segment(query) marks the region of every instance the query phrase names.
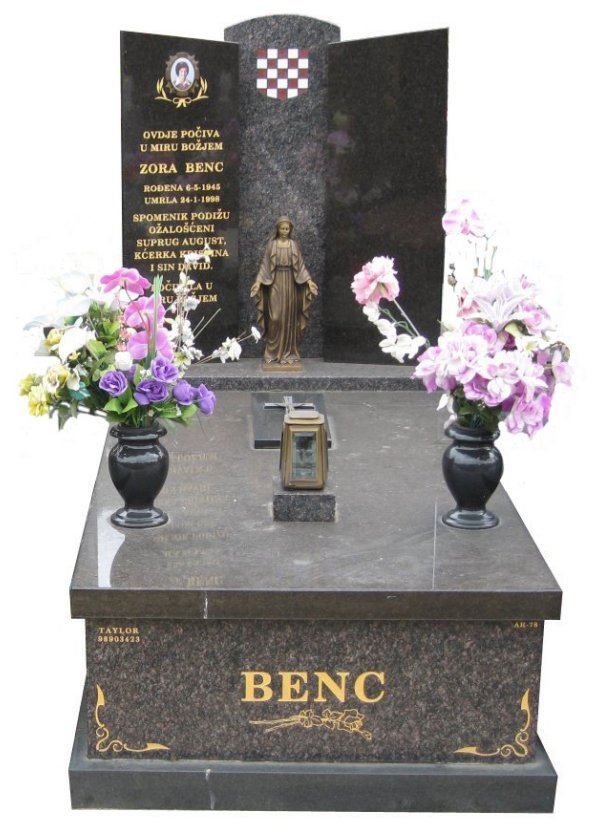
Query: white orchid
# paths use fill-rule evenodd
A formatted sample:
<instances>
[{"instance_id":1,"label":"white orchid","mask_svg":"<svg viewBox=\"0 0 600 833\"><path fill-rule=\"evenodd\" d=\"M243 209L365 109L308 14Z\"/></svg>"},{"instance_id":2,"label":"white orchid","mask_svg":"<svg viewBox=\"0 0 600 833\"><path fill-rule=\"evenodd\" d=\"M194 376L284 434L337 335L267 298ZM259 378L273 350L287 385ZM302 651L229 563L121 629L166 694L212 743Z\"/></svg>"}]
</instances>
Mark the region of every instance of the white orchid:
<instances>
[{"instance_id":1,"label":"white orchid","mask_svg":"<svg viewBox=\"0 0 600 833\"><path fill-rule=\"evenodd\" d=\"M93 331L76 326L66 328L57 347L58 355L62 362L67 361L68 357L76 352L84 346L91 340L95 338L95 334Z\"/></svg>"},{"instance_id":2,"label":"white orchid","mask_svg":"<svg viewBox=\"0 0 600 833\"><path fill-rule=\"evenodd\" d=\"M233 338L228 338L222 343L221 347L214 351L213 357L218 357L223 364L228 360L233 360L231 361L239 360L242 352L242 348L237 339Z\"/></svg>"},{"instance_id":3,"label":"white orchid","mask_svg":"<svg viewBox=\"0 0 600 833\"><path fill-rule=\"evenodd\" d=\"M363 312L371 323L377 323L380 317L380 311L378 303L367 303L362 308Z\"/></svg>"}]
</instances>

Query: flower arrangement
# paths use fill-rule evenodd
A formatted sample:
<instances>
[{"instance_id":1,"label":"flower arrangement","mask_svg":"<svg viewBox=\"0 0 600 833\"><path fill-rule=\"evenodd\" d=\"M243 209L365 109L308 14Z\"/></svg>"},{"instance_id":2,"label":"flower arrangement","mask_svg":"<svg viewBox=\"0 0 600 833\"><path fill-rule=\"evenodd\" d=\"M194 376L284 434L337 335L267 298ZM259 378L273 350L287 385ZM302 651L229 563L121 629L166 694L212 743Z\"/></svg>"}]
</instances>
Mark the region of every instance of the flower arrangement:
<instances>
[{"instance_id":1,"label":"flower arrangement","mask_svg":"<svg viewBox=\"0 0 600 833\"><path fill-rule=\"evenodd\" d=\"M71 418L83 413L100 416L109 422L137 428L148 427L156 421L187 425L196 413L213 414L216 395L203 384L195 387L183 377L192 362L238 359L241 353L240 342L251 336L258 341L258 330L236 339L227 339L221 346L206 357L194 346L197 335L208 323L201 321L194 332L188 315L198 304L192 293L194 282L188 275L193 262L207 255L190 254L186 256L175 292L175 302L166 310L161 299L162 277L156 277L152 284L135 269L122 268L100 279L99 286L92 280L67 282L65 296L53 318L35 322L48 324L38 353L55 357L56 361L41 374L30 373L21 383L20 392L28 397L30 414L37 416L57 414L59 429Z\"/></svg>"},{"instance_id":2,"label":"flower arrangement","mask_svg":"<svg viewBox=\"0 0 600 833\"><path fill-rule=\"evenodd\" d=\"M391 258L378 256L355 276L352 288L367 317L377 326L384 338L380 343L381 349L401 362L417 354L423 345L427 348L418 358L413 377L421 380L428 392L442 390L442 405L448 405L459 426L496 432L502 420L511 433L523 432L531 437L547 422L556 384L570 384L569 351L565 344L555 339L548 313L537 300L538 288L525 277L507 278L503 272L493 270L497 249L480 216L467 199L444 215L442 223L447 235L460 235L463 244L459 265L451 264L450 283L454 288L458 303L457 324L444 330L435 346L428 346L395 299L400 290ZM382 298L393 302L404 318L398 323L389 311L379 308ZM404 331L398 335L397 326Z\"/></svg>"},{"instance_id":3,"label":"flower arrangement","mask_svg":"<svg viewBox=\"0 0 600 833\"><path fill-rule=\"evenodd\" d=\"M461 235L468 251L465 257L466 277L456 279L453 267L451 275L458 303L457 324L443 332L436 346L430 347L419 357L414 376L422 381L428 391L442 390L442 401L454 412L458 426L478 428L494 433L502 420L510 433L524 433L531 437L547 423L556 384L570 384L569 351L565 344L555 339L549 314L537 300L539 289L524 276L509 278L501 271L493 271L497 247L490 244L491 239L479 215L466 199L460 206L444 214L443 225L448 235Z\"/></svg>"},{"instance_id":4,"label":"flower arrangement","mask_svg":"<svg viewBox=\"0 0 600 833\"><path fill-rule=\"evenodd\" d=\"M376 325L383 338L379 345L384 353L388 354L401 363L407 358L413 358L420 349L429 343L420 334L397 300L400 290L393 258L379 256L363 266L360 272L355 275L351 287L368 320ZM389 307L380 305L383 300L393 303L398 317Z\"/></svg>"}]
</instances>

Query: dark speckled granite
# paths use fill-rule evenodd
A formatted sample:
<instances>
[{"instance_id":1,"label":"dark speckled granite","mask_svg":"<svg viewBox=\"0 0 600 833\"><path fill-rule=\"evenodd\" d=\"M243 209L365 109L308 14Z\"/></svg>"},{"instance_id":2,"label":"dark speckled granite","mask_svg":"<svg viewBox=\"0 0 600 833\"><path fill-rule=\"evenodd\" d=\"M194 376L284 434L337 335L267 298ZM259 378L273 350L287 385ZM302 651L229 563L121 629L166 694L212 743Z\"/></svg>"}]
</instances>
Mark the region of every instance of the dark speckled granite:
<instances>
[{"instance_id":1,"label":"dark speckled granite","mask_svg":"<svg viewBox=\"0 0 600 833\"><path fill-rule=\"evenodd\" d=\"M275 521L292 522L334 522L336 517L336 499L335 494L329 486L322 490L308 491L295 490L290 492L282 488L280 477L275 477L273 481L274 486L273 503L273 516Z\"/></svg>"},{"instance_id":2,"label":"dark speckled granite","mask_svg":"<svg viewBox=\"0 0 600 833\"><path fill-rule=\"evenodd\" d=\"M166 750L148 750L142 757L195 758L287 761L472 761L478 756L456 752L462 747L477 747L481 753L498 752L483 759L490 763L524 761L534 754L543 623L531 622L520 628L515 623L389 622L201 622L179 621L168 622L99 620L87 622L89 756L141 755L118 748L98 752L95 713L98 684L106 701L99 714L112 739L120 739L136 750L154 742L170 747ZM321 718L327 710L356 710L362 718L355 716L360 732L295 722L273 731L273 723L251 723L292 718L308 708ZM242 672L251 670L271 674L273 697L266 702L244 702L246 691ZM280 671L306 671L309 683L297 689L305 701L281 702ZM328 672L338 684L340 671L349 673L342 698L323 688L323 702L316 702L315 671ZM378 702L364 702L354 689L354 680L365 671L383 675L366 683L364 695ZM529 691L529 721L523 747L515 745L515 736L528 720L521 707L525 691ZM140 642L106 636L114 626L138 633ZM504 757L499 750L505 743L515 746Z\"/></svg>"},{"instance_id":3,"label":"dark speckled granite","mask_svg":"<svg viewBox=\"0 0 600 833\"><path fill-rule=\"evenodd\" d=\"M452 502L442 478L440 458L447 443L433 398L420 392L327 392L325 396L334 447L329 456L331 481L336 483L338 522L300 525L273 522L268 509L278 468L278 451L252 449L251 394L243 391L219 392L215 416L168 434L164 441L171 453L171 470L159 502L172 520L158 530L116 530L108 520L119 499L102 461L71 586L72 613L75 617L351 619L542 619L559 617L561 591L505 492L500 488L489 503L502 520L497 529L472 532L449 529L439 519Z\"/></svg>"},{"instance_id":4,"label":"dark speckled granite","mask_svg":"<svg viewBox=\"0 0 600 833\"><path fill-rule=\"evenodd\" d=\"M212 390L287 391L297 391L301 388L306 391L364 390L369 391L422 390L422 386L418 380L411 378L413 368L399 365L385 366L346 363L342 364L326 362L320 359L303 359L303 371L290 373L281 372L273 373L266 373L261 369L262 361L255 359L244 358L239 361L224 365L220 363L208 363L201 366L192 368L188 378L195 384L205 382Z\"/></svg>"},{"instance_id":5,"label":"dark speckled granite","mask_svg":"<svg viewBox=\"0 0 600 833\"><path fill-rule=\"evenodd\" d=\"M485 763L428 764L362 763L299 763L184 759L177 761L155 759L107 758L88 758L86 708L82 703L69 769L72 808L209 810L425 812L492 812L513 813L552 812L557 780L556 773L539 739L535 758L525 763L491 766Z\"/></svg>"},{"instance_id":6,"label":"dark speckled granite","mask_svg":"<svg viewBox=\"0 0 600 833\"><path fill-rule=\"evenodd\" d=\"M323 284L325 253L325 209L327 44L339 40L340 31L337 26L311 18L294 15L276 15L247 21L225 29L225 39L239 44L240 113L240 228L239 245L241 321L243 327L256 320L254 304L249 299L250 287L258 271L266 240L278 216L287 213L295 224L294 235L300 243L308 270L318 285ZM256 89L256 49L276 47L309 49L309 84L307 94L285 101L267 98ZM322 356L321 297L311 305L310 325L301 346L301 356ZM248 350L258 356L262 351L259 345Z\"/></svg>"}]
</instances>

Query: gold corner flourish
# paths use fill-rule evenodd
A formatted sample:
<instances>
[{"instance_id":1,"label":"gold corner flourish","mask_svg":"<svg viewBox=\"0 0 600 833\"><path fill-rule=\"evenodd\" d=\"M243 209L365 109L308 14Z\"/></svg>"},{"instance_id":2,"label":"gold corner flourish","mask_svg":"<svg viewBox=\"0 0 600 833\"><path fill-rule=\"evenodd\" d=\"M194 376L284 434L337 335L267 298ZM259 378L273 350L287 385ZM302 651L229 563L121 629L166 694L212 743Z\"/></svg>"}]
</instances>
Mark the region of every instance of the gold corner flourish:
<instances>
[{"instance_id":1,"label":"gold corner flourish","mask_svg":"<svg viewBox=\"0 0 600 833\"><path fill-rule=\"evenodd\" d=\"M178 108L184 108L197 101L208 99L206 92L208 87L208 83L205 78L199 77L199 87L198 92L194 98L187 96L175 96L171 98L167 95L164 89L164 78L161 78L157 81L156 88L158 95L155 96L155 100L161 100L173 104Z\"/></svg>"},{"instance_id":2,"label":"gold corner flourish","mask_svg":"<svg viewBox=\"0 0 600 833\"><path fill-rule=\"evenodd\" d=\"M462 747L456 750L454 754L468 754L480 757L494 757L499 755L504 758L508 758L513 755L518 758L523 758L527 756L529 752L529 748L528 744L530 737L529 730L531 723L531 712L529 702L530 689L527 689L524 694L521 700L521 709L525 714L525 720L523 725L517 732L514 739L514 744L510 743L506 743L500 746L496 750L489 752L482 752L475 746Z\"/></svg>"},{"instance_id":3,"label":"gold corner flourish","mask_svg":"<svg viewBox=\"0 0 600 833\"><path fill-rule=\"evenodd\" d=\"M370 742L373 736L371 731L363 729L364 715L356 709L346 709L342 711L336 711L326 708L320 716L312 709L307 709L288 717L269 720L249 720L250 724L267 726L264 733L268 733L282 729L297 726L307 729L316 727L325 728L331 731L341 731L353 734L359 734Z\"/></svg>"},{"instance_id":4,"label":"gold corner flourish","mask_svg":"<svg viewBox=\"0 0 600 833\"><path fill-rule=\"evenodd\" d=\"M96 744L96 751L103 753L112 752L119 754L124 751L135 753L143 753L158 750L169 750L169 747L159 743L151 742L140 748L132 747L120 739L114 739L110 740L110 730L100 719L99 712L106 704L104 693L100 686L96 684L97 697L95 711L95 720L97 725L96 734L98 740Z\"/></svg>"}]
</instances>

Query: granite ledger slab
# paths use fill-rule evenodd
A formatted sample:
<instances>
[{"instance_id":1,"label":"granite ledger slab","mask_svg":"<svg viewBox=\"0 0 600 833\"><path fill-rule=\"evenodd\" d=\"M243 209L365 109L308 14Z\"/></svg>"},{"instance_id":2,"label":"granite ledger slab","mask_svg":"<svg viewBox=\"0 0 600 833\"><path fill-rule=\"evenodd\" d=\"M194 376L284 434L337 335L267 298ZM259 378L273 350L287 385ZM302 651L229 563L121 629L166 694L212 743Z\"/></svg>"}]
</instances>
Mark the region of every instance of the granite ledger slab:
<instances>
[{"instance_id":1,"label":"granite ledger slab","mask_svg":"<svg viewBox=\"0 0 600 833\"><path fill-rule=\"evenodd\" d=\"M440 517L453 502L443 482L440 461L447 440L430 397L421 392L329 392L325 394L332 435L330 478L337 486L337 523L303 523L301 535L293 526L272 521L272 478L278 469L278 450L252 449L251 393L244 391L222 391L215 417L169 434L165 441L171 453L170 475L158 501L172 519L165 529L117 531L108 520L119 499L102 461L71 586L72 616L79 617L141 616L150 618L419 619L539 620L559 617L561 592L522 521L502 488L489 503L502 520L499 528L470 534L444 527Z\"/></svg>"}]
</instances>

